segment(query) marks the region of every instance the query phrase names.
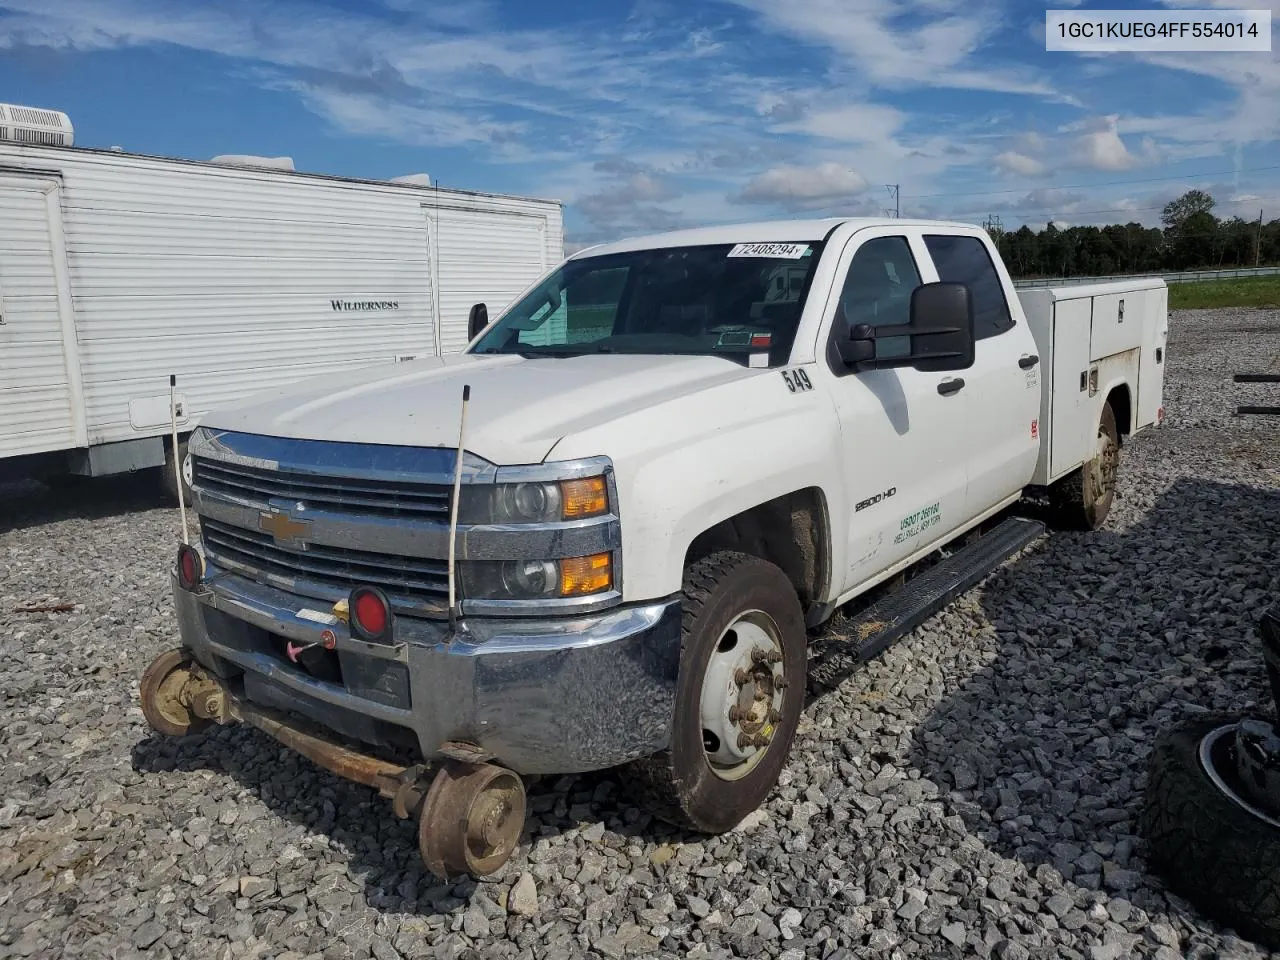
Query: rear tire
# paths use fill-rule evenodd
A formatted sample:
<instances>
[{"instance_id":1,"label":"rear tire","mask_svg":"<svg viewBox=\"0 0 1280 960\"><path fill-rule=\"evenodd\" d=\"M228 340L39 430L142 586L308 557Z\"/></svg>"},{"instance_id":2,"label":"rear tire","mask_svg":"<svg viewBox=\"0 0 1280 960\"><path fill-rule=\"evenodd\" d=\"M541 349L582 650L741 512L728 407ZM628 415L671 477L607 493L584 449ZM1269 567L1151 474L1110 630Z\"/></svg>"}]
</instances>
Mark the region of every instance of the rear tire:
<instances>
[{"instance_id":1,"label":"rear tire","mask_svg":"<svg viewBox=\"0 0 1280 960\"><path fill-rule=\"evenodd\" d=\"M695 563L685 573L681 658L670 746L661 753L632 762L620 771L636 791L638 804L669 824L702 833L717 834L730 830L767 799L787 761L804 704L807 659L806 636L801 606L793 585L780 568L756 557L736 552L719 552ZM730 729L767 740L765 747L745 746L718 736ZM723 722L716 705L722 698L727 710L744 711L730 725L712 729ZM723 677L739 678L728 688L720 681ZM735 765L731 754L749 755ZM742 657L745 665L735 668L735 657Z\"/></svg>"},{"instance_id":2,"label":"rear tire","mask_svg":"<svg viewBox=\"0 0 1280 960\"><path fill-rule=\"evenodd\" d=\"M1147 846L1147 860L1160 872L1171 889L1193 902L1202 912L1244 936L1272 948L1280 947L1280 827L1263 819L1228 796L1209 777L1200 760L1200 744L1212 731L1238 722L1238 718L1212 716L1187 721L1165 733L1156 743L1149 761L1149 779L1139 825Z\"/></svg>"},{"instance_id":3,"label":"rear tire","mask_svg":"<svg viewBox=\"0 0 1280 960\"><path fill-rule=\"evenodd\" d=\"M1111 509L1119 466L1120 441L1114 413L1109 403L1104 403L1098 424L1096 454L1081 467L1050 488L1050 500L1054 524L1063 529L1091 531L1103 526Z\"/></svg>"}]
</instances>

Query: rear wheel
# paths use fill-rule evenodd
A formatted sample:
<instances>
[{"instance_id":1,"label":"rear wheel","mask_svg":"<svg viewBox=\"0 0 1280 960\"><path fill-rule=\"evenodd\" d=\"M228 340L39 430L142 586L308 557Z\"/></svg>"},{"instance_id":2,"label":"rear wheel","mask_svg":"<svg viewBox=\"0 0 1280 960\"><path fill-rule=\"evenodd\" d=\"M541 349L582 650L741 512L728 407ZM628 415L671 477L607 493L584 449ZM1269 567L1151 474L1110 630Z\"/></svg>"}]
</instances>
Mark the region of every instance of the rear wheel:
<instances>
[{"instance_id":1,"label":"rear wheel","mask_svg":"<svg viewBox=\"0 0 1280 960\"><path fill-rule=\"evenodd\" d=\"M1095 530L1103 525L1111 509L1119 467L1120 441L1114 413L1109 403L1104 403L1098 425L1093 457L1080 468L1050 488L1050 498L1055 521L1059 527L1080 530Z\"/></svg>"},{"instance_id":2,"label":"rear wheel","mask_svg":"<svg viewBox=\"0 0 1280 960\"><path fill-rule=\"evenodd\" d=\"M720 552L698 562L685 572L682 652L670 748L661 753L632 763L622 771L634 784L641 802L656 816L682 828L713 834L730 830L768 798L787 760L805 699L806 636L799 598L786 575L775 565L744 553Z\"/></svg>"}]
</instances>

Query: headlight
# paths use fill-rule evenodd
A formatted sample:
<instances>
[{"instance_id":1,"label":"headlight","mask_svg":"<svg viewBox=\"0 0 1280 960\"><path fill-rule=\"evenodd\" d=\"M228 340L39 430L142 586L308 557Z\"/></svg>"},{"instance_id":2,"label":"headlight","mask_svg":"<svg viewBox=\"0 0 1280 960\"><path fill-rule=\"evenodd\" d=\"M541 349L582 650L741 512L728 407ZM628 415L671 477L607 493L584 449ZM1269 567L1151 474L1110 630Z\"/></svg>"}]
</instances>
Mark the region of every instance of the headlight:
<instances>
[{"instance_id":1,"label":"headlight","mask_svg":"<svg viewBox=\"0 0 1280 960\"><path fill-rule=\"evenodd\" d=\"M603 476L555 482L525 482L463 488L464 499L460 507L460 520L474 524L502 524L545 523L588 518L606 513L609 508L607 484Z\"/></svg>"},{"instance_id":2,"label":"headlight","mask_svg":"<svg viewBox=\"0 0 1280 960\"><path fill-rule=\"evenodd\" d=\"M606 552L595 556L557 560L528 560L464 562L459 565L464 598L479 600L518 600L561 599L591 595L607 591L613 586L612 556Z\"/></svg>"},{"instance_id":3,"label":"headlight","mask_svg":"<svg viewBox=\"0 0 1280 960\"><path fill-rule=\"evenodd\" d=\"M490 501L492 521L499 523L548 522L562 520L562 499L559 485L554 483L519 483L498 485L494 488Z\"/></svg>"}]
</instances>

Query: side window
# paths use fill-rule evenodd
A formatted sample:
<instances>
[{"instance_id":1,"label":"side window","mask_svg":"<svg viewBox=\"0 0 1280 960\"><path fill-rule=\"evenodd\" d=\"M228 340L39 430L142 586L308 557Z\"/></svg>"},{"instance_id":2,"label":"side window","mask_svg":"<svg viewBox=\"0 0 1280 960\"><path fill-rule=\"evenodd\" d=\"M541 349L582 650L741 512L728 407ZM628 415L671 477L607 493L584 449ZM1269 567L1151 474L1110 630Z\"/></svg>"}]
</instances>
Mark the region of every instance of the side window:
<instances>
[{"instance_id":1,"label":"side window","mask_svg":"<svg viewBox=\"0 0 1280 960\"><path fill-rule=\"evenodd\" d=\"M970 286L974 309L976 339L983 339L993 337L1012 328L1014 324L999 276L984 243L975 237L961 236L927 235L924 239L941 281L965 283Z\"/></svg>"},{"instance_id":2,"label":"side window","mask_svg":"<svg viewBox=\"0 0 1280 960\"><path fill-rule=\"evenodd\" d=\"M907 239L902 236L888 236L869 240L855 252L840 297L849 326L866 323L873 326L904 325L909 322L911 294L922 283ZM905 356L910 350L910 339L906 336L877 340L877 355L881 357Z\"/></svg>"},{"instance_id":3,"label":"side window","mask_svg":"<svg viewBox=\"0 0 1280 960\"><path fill-rule=\"evenodd\" d=\"M592 341L612 335L620 298L626 282L629 267L595 270L578 277L565 288L547 291L550 297L521 324L518 343L530 346L554 347Z\"/></svg>"}]
</instances>

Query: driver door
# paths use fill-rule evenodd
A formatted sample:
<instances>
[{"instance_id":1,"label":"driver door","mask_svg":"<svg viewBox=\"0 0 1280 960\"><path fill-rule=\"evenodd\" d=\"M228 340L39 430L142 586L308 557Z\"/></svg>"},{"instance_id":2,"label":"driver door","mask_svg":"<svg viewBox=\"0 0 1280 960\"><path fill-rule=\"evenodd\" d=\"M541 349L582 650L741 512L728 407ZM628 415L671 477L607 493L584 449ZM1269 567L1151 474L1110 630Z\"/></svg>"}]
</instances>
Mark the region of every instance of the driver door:
<instances>
[{"instance_id":1,"label":"driver door","mask_svg":"<svg viewBox=\"0 0 1280 960\"><path fill-rule=\"evenodd\" d=\"M956 374L921 372L910 367L853 372L840 361L833 337L847 336L850 324L867 323L875 326L907 324L912 293L917 286L937 279L918 231L888 227L860 231L854 234L842 256L837 275L842 276L826 312L832 320L826 362L836 378L832 390L842 437L840 455L849 508L845 521L848 546L844 593L894 571L965 523L972 391L951 390ZM907 337L900 342L883 340L876 343L880 357L909 352Z\"/></svg>"}]
</instances>

